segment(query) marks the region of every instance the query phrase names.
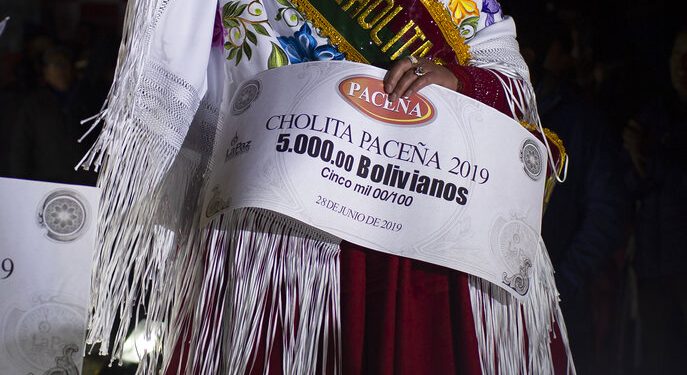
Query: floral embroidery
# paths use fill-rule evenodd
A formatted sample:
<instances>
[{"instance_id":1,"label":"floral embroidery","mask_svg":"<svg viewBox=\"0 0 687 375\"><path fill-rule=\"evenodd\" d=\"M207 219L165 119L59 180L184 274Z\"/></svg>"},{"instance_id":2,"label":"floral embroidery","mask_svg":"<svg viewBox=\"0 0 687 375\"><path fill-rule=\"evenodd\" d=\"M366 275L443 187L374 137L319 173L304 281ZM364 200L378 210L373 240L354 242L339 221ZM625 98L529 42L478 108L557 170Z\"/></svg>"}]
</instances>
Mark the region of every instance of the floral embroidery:
<instances>
[{"instance_id":1,"label":"floral embroidery","mask_svg":"<svg viewBox=\"0 0 687 375\"><path fill-rule=\"evenodd\" d=\"M475 17L479 18L479 10L477 5L474 0L451 0L449 4L449 8L451 12L454 21L457 25L461 25L464 20L470 17Z\"/></svg>"},{"instance_id":2,"label":"floral embroidery","mask_svg":"<svg viewBox=\"0 0 687 375\"><path fill-rule=\"evenodd\" d=\"M225 39L224 47L228 52L227 61L235 60L235 65L239 64L244 56L248 60L252 59L253 51L252 45L257 47L258 39L258 35L270 37L266 27L262 25L265 24L269 26L268 19L259 17L264 14L263 6L259 0L254 0L247 4L243 4L239 1L231 1L225 4L222 9L222 24L226 31L227 35ZM285 65L285 53L276 44L272 43L272 52L268 61L268 67L272 68L278 66ZM269 63L282 65L269 66ZM275 52L275 47L279 49Z\"/></svg>"},{"instance_id":3,"label":"floral embroidery","mask_svg":"<svg viewBox=\"0 0 687 375\"><path fill-rule=\"evenodd\" d=\"M276 68L282 66L288 65L289 63L288 57L282 48L273 42L269 42L271 43L271 51L270 55L268 59L268 69Z\"/></svg>"},{"instance_id":4,"label":"floral embroidery","mask_svg":"<svg viewBox=\"0 0 687 375\"><path fill-rule=\"evenodd\" d=\"M275 17L275 21L283 21L290 27L294 27L304 20L302 16L294 6L287 0L275 0L280 4L284 6L279 8L276 16Z\"/></svg>"},{"instance_id":5,"label":"floral embroidery","mask_svg":"<svg viewBox=\"0 0 687 375\"><path fill-rule=\"evenodd\" d=\"M479 22L479 16L469 17L464 19L461 23L459 27L460 34L465 40L469 40L476 34Z\"/></svg>"},{"instance_id":6,"label":"floral embroidery","mask_svg":"<svg viewBox=\"0 0 687 375\"><path fill-rule=\"evenodd\" d=\"M484 0L481 11L487 14L485 22L485 28L495 23L495 15L501 15L501 6L497 0Z\"/></svg>"},{"instance_id":7,"label":"floral embroidery","mask_svg":"<svg viewBox=\"0 0 687 375\"><path fill-rule=\"evenodd\" d=\"M344 60L344 55L331 45L328 44L317 46L317 42L313 36L312 31L308 24L304 23L302 27L291 37L285 37L281 36L277 38L287 55L290 63L297 63L309 61Z\"/></svg>"}]
</instances>

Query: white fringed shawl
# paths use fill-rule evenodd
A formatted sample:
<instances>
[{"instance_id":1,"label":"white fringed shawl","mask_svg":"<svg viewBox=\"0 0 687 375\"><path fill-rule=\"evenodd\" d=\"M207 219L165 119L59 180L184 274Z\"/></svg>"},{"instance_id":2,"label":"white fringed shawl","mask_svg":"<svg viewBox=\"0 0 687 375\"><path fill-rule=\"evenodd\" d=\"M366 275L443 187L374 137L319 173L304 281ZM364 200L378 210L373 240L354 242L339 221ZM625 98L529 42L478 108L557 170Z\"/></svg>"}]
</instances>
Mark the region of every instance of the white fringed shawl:
<instances>
[{"instance_id":1,"label":"white fringed shawl","mask_svg":"<svg viewBox=\"0 0 687 375\"><path fill-rule=\"evenodd\" d=\"M161 337L161 345L138 366L140 374L155 374L166 368L174 350L188 354L187 368L170 369L183 373L245 373L253 364L253 349L262 344L269 353L277 322L283 327L284 372L292 374L315 373L319 361L334 363L318 365L340 371L338 240L288 219L261 210L245 209L220 217L204 228L199 228L199 202L204 192L203 177L212 167L209 162L218 123L222 122L221 107L231 96L238 83L274 63L273 47L253 48L250 61L227 62L222 43L212 48L213 24L218 7L217 0L129 0L114 83L101 113L95 117L91 130L102 123L101 134L81 164L100 170L99 185L102 189L98 241L92 281L92 306L87 343L101 343L100 354L111 353L114 361L122 355L122 345L131 323L145 316L147 332ZM550 262L542 245L535 268L533 297L522 305L500 288L474 277L470 278L472 304L484 374L552 373L549 337L555 320L562 324ZM518 52L513 21L507 18L477 32L470 41L472 65L502 72L509 80L503 80L514 113L519 110L538 123L527 68ZM284 0L239 0L252 11L250 17L264 26L267 34L258 36L278 46L277 35L292 35L295 27L274 22L275 16L288 3ZM318 358L322 344L326 353L334 353L335 358ZM525 347L525 326L530 346Z\"/></svg>"}]
</instances>

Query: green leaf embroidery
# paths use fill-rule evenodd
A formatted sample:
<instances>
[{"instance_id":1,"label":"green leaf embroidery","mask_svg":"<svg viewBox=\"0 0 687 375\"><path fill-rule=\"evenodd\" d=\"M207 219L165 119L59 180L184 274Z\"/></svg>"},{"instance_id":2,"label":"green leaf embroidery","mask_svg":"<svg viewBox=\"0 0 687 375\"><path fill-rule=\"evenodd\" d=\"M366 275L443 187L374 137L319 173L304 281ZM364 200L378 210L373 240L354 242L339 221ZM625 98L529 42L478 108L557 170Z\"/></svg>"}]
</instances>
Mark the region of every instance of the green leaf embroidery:
<instances>
[{"instance_id":1,"label":"green leaf embroidery","mask_svg":"<svg viewBox=\"0 0 687 375\"><path fill-rule=\"evenodd\" d=\"M268 69L276 68L279 67L284 66L288 64L288 59L286 54L281 47L280 47L273 42L271 42L272 48L270 55L268 59Z\"/></svg>"},{"instance_id":2,"label":"green leaf embroidery","mask_svg":"<svg viewBox=\"0 0 687 375\"><path fill-rule=\"evenodd\" d=\"M225 4L223 8L222 17L223 19L232 17L235 11L239 4L238 2L230 2L226 4Z\"/></svg>"},{"instance_id":3,"label":"green leaf embroidery","mask_svg":"<svg viewBox=\"0 0 687 375\"><path fill-rule=\"evenodd\" d=\"M277 0L278 3L286 7L292 7L292 4L286 0Z\"/></svg>"},{"instance_id":4,"label":"green leaf embroidery","mask_svg":"<svg viewBox=\"0 0 687 375\"><path fill-rule=\"evenodd\" d=\"M238 48L234 48L232 49L231 49L227 58L227 60L231 60L235 58L238 50L240 49Z\"/></svg>"},{"instance_id":5,"label":"green leaf embroidery","mask_svg":"<svg viewBox=\"0 0 687 375\"><path fill-rule=\"evenodd\" d=\"M479 18L478 16L475 16L464 19L461 23L459 28L461 35L465 36L475 32L477 29Z\"/></svg>"},{"instance_id":6,"label":"green leaf embroidery","mask_svg":"<svg viewBox=\"0 0 687 375\"><path fill-rule=\"evenodd\" d=\"M238 16L242 14L245 9L248 5L246 4L242 4L235 10L233 15L236 16Z\"/></svg>"},{"instance_id":7,"label":"green leaf embroidery","mask_svg":"<svg viewBox=\"0 0 687 375\"><path fill-rule=\"evenodd\" d=\"M474 16L472 17L471 17L464 19L460 26L462 27L465 26L470 26L474 28L476 28L478 24L479 20L479 17L475 16Z\"/></svg>"},{"instance_id":8,"label":"green leaf embroidery","mask_svg":"<svg viewBox=\"0 0 687 375\"><path fill-rule=\"evenodd\" d=\"M229 29L232 28L239 27L239 22L232 18L226 18L223 23L224 23L225 28Z\"/></svg>"},{"instance_id":9,"label":"green leaf embroidery","mask_svg":"<svg viewBox=\"0 0 687 375\"><path fill-rule=\"evenodd\" d=\"M269 34L265 27L260 24L256 23L252 24L252 25L254 29L257 33L265 36L269 36Z\"/></svg>"},{"instance_id":10,"label":"green leaf embroidery","mask_svg":"<svg viewBox=\"0 0 687 375\"><path fill-rule=\"evenodd\" d=\"M237 48L237 52L235 65L237 66L240 62L243 55L243 52L241 48Z\"/></svg>"},{"instance_id":11,"label":"green leaf embroidery","mask_svg":"<svg viewBox=\"0 0 687 375\"><path fill-rule=\"evenodd\" d=\"M255 45L257 45L257 39L256 34L248 30L245 31L246 35L246 38Z\"/></svg>"},{"instance_id":12,"label":"green leaf embroidery","mask_svg":"<svg viewBox=\"0 0 687 375\"><path fill-rule=\"evenodd\" d=\"M243 51L247 59L250 60L252 56L252 50L249 44L247 44L247 43L243 45Z\"/></svg>"}]
</instances>

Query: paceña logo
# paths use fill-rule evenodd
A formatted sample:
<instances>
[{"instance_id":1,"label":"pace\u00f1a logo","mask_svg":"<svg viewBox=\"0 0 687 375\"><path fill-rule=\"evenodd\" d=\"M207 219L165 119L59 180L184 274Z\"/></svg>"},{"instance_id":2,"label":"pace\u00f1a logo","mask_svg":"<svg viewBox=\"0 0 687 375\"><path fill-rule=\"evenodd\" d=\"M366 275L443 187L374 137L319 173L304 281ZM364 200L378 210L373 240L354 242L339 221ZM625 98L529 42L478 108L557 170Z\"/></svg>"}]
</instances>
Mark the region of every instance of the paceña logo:
<instances>
[{"instance_id":1,"label":"pace\u00f1a logo","mask_svg":"<svg viewBox=\"0 0 687 375\"><path fill-rule=\"evenodd\" d=\"M394 102L388 101L388 96L384 90L382 80L367 76L350 76L339 83L339 92L346 101L358 110L376 120L395 125L426 125L433 120L436 110L430 101L421 94L415 93L406 98L400 98Z\"/></svg>"}]
</instances>

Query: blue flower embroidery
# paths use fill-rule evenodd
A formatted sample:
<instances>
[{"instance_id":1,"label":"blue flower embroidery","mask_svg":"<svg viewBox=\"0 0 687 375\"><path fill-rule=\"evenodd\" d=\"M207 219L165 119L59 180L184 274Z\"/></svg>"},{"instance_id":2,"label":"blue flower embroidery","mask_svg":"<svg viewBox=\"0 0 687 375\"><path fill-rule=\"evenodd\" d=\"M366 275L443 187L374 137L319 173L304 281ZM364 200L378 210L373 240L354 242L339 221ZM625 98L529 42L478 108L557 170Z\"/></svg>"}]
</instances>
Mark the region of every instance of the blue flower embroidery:
<instances>
[{"instance_id":1,"label":"blue flower embroidery","mask_svg":"<svg viewBox=\"0 0 687 375\"><path fill-rule=\"evenodd\" d=\"M497 14L501 15L501 7L497 0L484 0L482 8L482 12L488 14L485 23L485 27L489 26L495 23L495 15Z\"/></svg>"},{"instance_id":2,"label":"blue flower embroidery","mask_svg":"<svg viewBox=\"0 0 687 375\"><path fill-rule=\"evenodd\" d=\"M318 46L310 28L307 23L304 23L300 30L295 33L293 37L285 37L281 36L277 38L289 59L290 63L298 63L310 61L344 60L344 55L331 45L327 44L326 45Z\"/></svg>"}]
</instances>

